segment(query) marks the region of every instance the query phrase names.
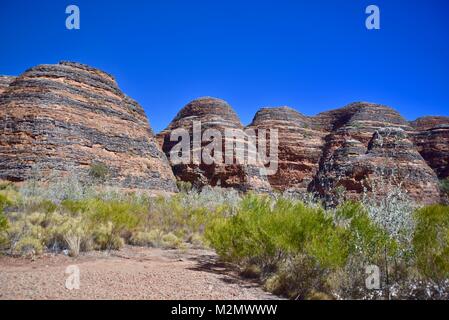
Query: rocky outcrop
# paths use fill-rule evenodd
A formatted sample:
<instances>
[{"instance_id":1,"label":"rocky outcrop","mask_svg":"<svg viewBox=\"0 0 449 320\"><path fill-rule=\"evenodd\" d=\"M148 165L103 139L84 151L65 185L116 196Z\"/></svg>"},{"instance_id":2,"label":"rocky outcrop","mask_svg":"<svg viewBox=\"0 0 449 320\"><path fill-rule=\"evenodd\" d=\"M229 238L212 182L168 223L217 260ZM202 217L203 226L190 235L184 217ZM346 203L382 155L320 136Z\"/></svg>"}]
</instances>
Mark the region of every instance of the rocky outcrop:
<instances>
[{"instance_id":1,"label":"rocky outcrop","mask_svg":"<svg viewBox=\"0 0 449 320\"><path fill-rule=\"evenodd\" d=\"M355 103L343 108L320 114L315 118L317 127L323 130L331 130L325 139L326 143L323 148L323 156L320 161L320 169L317 175L312 189L316 191L324 197L330 200L339 189L343 189L347 197L357 199L363 193L375 192L379 194L390 192L389 188L400 187L407 191L410 197L420 202L429 203L439 202L438 181L435 174L417 151L407 133L410 129L407 121L401 117L399 113L389 107L367 103Z\"/></svg>"},{"instance_id":2,"label":"rocky outcrop","mask_svg":"<svg viewBox=\"0 0 449 320\"><path fill-rule=\"evenodd\" d=\"M407 133L410 129L407 121L401 117L399 113L389 107L367 103L354 103L343 108L319 114L315 119L317 128L323 130L330 131L326 137L318 174L311 189L318 192L321 196L331 201L338 191L342 189L348 198L357 199L364 193L375 192L379 194L390 192L389 188L400 187L404 189L412 199L426 203L433 203L439 201L438 181L435 174L417 151Z\"/></svg>"},{"instance_id":3,"label":"rocky outcrop","mask_svg":"<svg viewBox=\"0 0 449 320\"><path fill-rule=\"evenodd\" d=\"M228 103L219 99L208 97L203 97L190 102L180 111L167 128L160 133L157 137L163 150L172 161L173 172L179 180L189 182L199 188L208 185L235 188L244 191L248 190L267 191L271 189L264 171L264 165L241 162L237 162L236 153L238 148L236 143L231 151L232 159L231 163L225 161L225 151L226 147L225 136L225 130L229 129L234 130L238 141L246 144L248 140L238 117ZM181 142L179 138L172 142L171 134L182 129L187 133L189 141L191 161L184 163L175 163L170 155L174 146ZM218 143L221 147L222 155L217 157L217 161L208 164L200 158L196 161L194 160L196 151L201 157L206 147L215 139L211 137L203 137L206 130L213 130L221 135ZM195 124L201 126L196 134L194 128ZM198 138L199 144L194 143L194 134Z\"/></svg>"},{"instance_id":4,"label":"rocky outcrop","mask_svg":"<svg viewBox=\"0 0 449 320\"><path fill-rule=\"evenodd\" d=\"M437 175L427 163L426 153L415 146L420 133L417 128L419 122L421 130L434 130L434 138L438 136L444 147L435 142L433 147L428 144L434 153L437 145L442 156L448 144L444 139L445 129L444 119L440 119L438 124L420 121L416 123L409 123L396 111L386 106L362 102L358 102L339 109L321 113L313 117L304 116L290 107L263 108L257 112L251 124L245 128L245 132L252 130L257 134L276 130L278 134L278 170L272 175L267 176L269 186L263 176L257 174L260 165L251 167L239 165L206 165L201 162L197 164L174 164L173 169L177 178L184 181L189 181L200 187L206 185L231 187L243 190L254 189L267 190L271 187L278 191L311 192L319 195L329 203L333 203L341 191L348 199L360 199L363 194L375 193L379 195L386 194L394 188L401 188L411 198L422 203L431 203L438 202L440 198ZM238 117L228 104L222 100L211 98L201 98L191 102L182 109L168 127L157 136L164 152L168 155L179 140L171 141L170 134L182 127L187 130L189 138L193 139L194 131L192 126L194 121L201 121L201 134L208 129L218 129L221 133L226 128L243 129ZM202 150L211 142L205 140L196 148ZM195 151L195 146L190 144L191 149Z\"/></svg>"},{"instance_id":5,"label":"rocky outcrop","mask_svg":"<svg viewBox=\"0 0 449 320\"><path fill-rule=\"evenodd\" d=\"M9 84L0 97L0 178L15 181L22 181L28 178L33 168L38 167L44 176L53 172L65 174L73 173L80 177L86 176L91 169L92 164L102 163L109 168L107 183L123 188L168 191L177 191L175 180L165 155L160 149L149 126L146 116L141 106L135 101L123 94L112 76L102 71L78 63L62 62L55 65L41 65L31 68L11 82L10 79L2 79L3 86Z\"/></svg>"},{"instance_id":6,"label":"rocky outcrop","mask_svg":"<svg viewBox=\"0 0 449 320\"><path fill-rule=\"evenodd\" d=\"M139 104L122 93L112 75L79 63L63 62L56 65L41 65L30 69L18 77L0 76L0 179L15 181L27 180L36 167L44 177L56 172L64 174L73 173L81 178L87 176L93 165L101 163L110 168L106 183L129 189L176 191L176 180L187 181L200 188L207 185L235 188L241 190L269 191L273 189L283 191L312 192L331 202L343 191L348 199L360 199L362 194L389 192L377 189L380 182L405 189L410 197L421 203L439 202L438 179L449 178L449 117L425 117L409 123L396 111L386 106L361 102L354 103L342 108L321 113L313 117L308 117L288 107L264 108L257 112L251 124L244 128L235 112L225 101L207 96L190 102L180 111L167 128L155 137L149 126L145 113ZM276 130L278 136L278 153L277 172L266 176L266 166L259 159L255 162L247 162L249 155L253 155L261 142L252 140L251 131L260 136L264 131L270 134ZM179 154L178 146L185 137L188 143L188 162L173 162L172 153ZM230 155L225 132L233 131ZM212 164L204 161L204 154L216 159ZM238 152L244 155L243 161L237 156Z\"/></svg>"},{"instance_id":7,"label":"rocky outcrop","mask_svg":"<svg viewBox=\"0 0 449 320\"><path fill-rule=\"evenodd\" d=\"M436 173L440 179L445 179L449 177L449 117L422 117L410 123L413 130L411 134L414 142L419 152L429 165Z\"/></svg>"},{"instance_id":8,"label":"rocky outcrop","mask_svg":"<svg viewBox=\"0 0 449 320\"><path fill-rule=\"evenodd\" d=\"M261 128L276 128L279 132L279 171L274 175L269 177L272 187L280 191L291 190L316 193L331 203L343 193L348 199L360 199L362 194L373 192L380 194L389 192L381 189L378 182L383 181L383 186L403 188L410 197L420 202L431 203L439 201L438 178L419 153L408 133L412 130L408 122L394 110L385 106L361 102L351 104L346 107L322 113L314 117L307 117L290 108L264 108L257 113L250 127Z\"/></svg>"},{"instance_id":9,"label":"rocky outcrop","mask_svg":"<svg viewBox=\"0 0 449 320\"><path fill-rule=\"evenodd\" d=\"M270 130L274 129L278 131L278 169L276 173L268 176L269 181L272 187L277 190L284 191L290 190L300 192L306 192L318 171L324 140L325 133L312 127L312 119L303 115L289 107L277 107L275 108L263 108L257 112L252 122L248 127L257 131L261 129Z\"/></svg>"}]
</instances>

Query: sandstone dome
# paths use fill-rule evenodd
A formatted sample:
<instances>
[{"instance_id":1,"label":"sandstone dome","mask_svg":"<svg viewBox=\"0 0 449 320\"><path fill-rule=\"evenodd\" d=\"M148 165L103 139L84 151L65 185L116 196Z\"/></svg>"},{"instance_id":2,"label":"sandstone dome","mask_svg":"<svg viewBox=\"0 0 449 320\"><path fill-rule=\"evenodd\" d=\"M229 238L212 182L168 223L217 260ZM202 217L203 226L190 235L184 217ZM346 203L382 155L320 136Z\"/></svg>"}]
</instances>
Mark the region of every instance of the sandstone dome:
<instances>
[{"instance_id":1,"label":"sandstone dome","mask_svg":"<svg viewBox=\"0 0 449 320\"><path fill-rule=\"evenodd\" d=\"M80 177L86 176L92 163L102 163L109 168L108 184L123 188L168 191L177 191L175 180L165 155L157 145L143 109L138 103L125 95L119 88L114 78L105 72L82 64L70 62L61 62L53 65L47 64L31 68L11 81L3 79L1 83L9 82L0 96L0 141L0 179L19 181L28 179L33 168L38 167L41 174L45 176L56 172L61 174L72 173Z\"/></svg>"}]
</instances>

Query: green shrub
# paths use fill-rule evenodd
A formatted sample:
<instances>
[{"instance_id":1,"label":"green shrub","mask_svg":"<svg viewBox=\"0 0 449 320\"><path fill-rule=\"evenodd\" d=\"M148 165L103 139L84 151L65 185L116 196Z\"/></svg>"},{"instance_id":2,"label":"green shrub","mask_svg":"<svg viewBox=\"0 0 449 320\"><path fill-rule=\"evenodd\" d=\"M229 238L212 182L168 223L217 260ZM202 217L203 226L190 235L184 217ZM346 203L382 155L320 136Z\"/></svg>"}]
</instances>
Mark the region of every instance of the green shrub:
<instances>
[{"instance_id":1,"label":"green shrub","mask_svg":"<svg viewBox=\"0 0 449 320\"><path fill-rule=\"evenodd\" d=\"M134 245L141 246L156 247L160 247L161 245L163 233L160 230L156 229L155 230L147 231L138 231L134 233L133 234L130 239L130 243Z\"/></svg>"},{"instance_id":2,"label":"green shrub","mask_svg":"<svg viewBox=\"0 0 449 320\"><path fill-rule=\"evenodd\" d=\"M417 261L417 266L422 274L428 278L436 282L440 282L449 278L449 206L439 205L433 205L417 210L415 214L416 224L413 240L413 246Z\"/></svg>"},{"instance_id":3,"label":"green shrub","mask_svg":"<svg viewBox=\"0 0 449 320\"><path fill-rule=\"evenodd\" d=\"M42 242L38 239L31 236L27 236L22 238L15 244L13 251L13 254L27 256L32 256L42 254L44 246Z\"/></svg>"},{"instance_id":4,"label":"green shrub","mask_svg":"<svg viewBox=\"0 0 449 320\"><path fill-rule=\"evenodd\" d=\"M49 200L42 200L37 202L29 204L28 208L27 206L27 211L32 212L36 212L51 213L55 212L58 208L58 206L56 204Z\"/></svg>"},{"instance_id":5,"label":"green shrub","mask_svg":"<svg viewBox=\"0 0 449 320\"><path fill-rule=\"evenodd\" d=\"M137 227L139 223L143 208L138 205L130 203L118 201L105 201L96 199L89 202L87 209L91 225L93 225L95 232L94 238L101 249L115 249L120 247L123 241L119 240L122 233L127 232L131 233L133 229Z\"/></svg>"},{"instance_id":6,"label":"green shrub","mask_svg":"<svg viewBox=\"0 0 449 320\"><path fill-rule=\"evenodd\" d=\"M182 181L178 180L176 183L179 191L182 192L187 193L191 191L192 189L192 183L187 181Z\"/></svg>"},{"instance_id":7,"label":"green shrub","mask_svg":"<svg viewBox=\"0 0 449 320\"><path fill-rule=\"evenodd\" d=\"M6 195L0 193L0 212L4 212L2 211L8 206L12 204L12 203Z\"/></svg>"},{"instance_id":8,"label":"green shrub","mask_svg":"<svg viewBox=\"0 0 449 320\"><path fill-rule=\"evenodd\" d=\"M279 270L266 281L265 288L272 293L285 296L291 299L300 299L302 300L311 298L316 292L325 292L329 291L326 280L329 270L320 266L314 258L310 256L302 254L299 254L290 260L286 261L279 266Z\"/></svg>"},{"instance_id":9,"label":"green shrub","mask_svg":"<svg viewBox=\"0 0 449 320\"><path fill-rule=\"evenodd\" d=\"M172 233L169 233L162 236L161 243L163 248L171 249L175 249L181 247L182 242L177 236Z\"/></svg>"},{"instance_id":10,"label":"green shrub","mask_svg":"<svg viewBox=\"0 0 449 320\"><path fill-rule=\"evenodd\" d=\"M67 199L62 201L60 205L62 209L63 210L68 213L74 215L87 212L88 211L90 202L87 200L75 200Z\"/></svg>"},{"instance_id":11,"label":"green shrub","mask_svg":"<svg viewBox=\"0 0 449 320\"><path fill-rule=\"evenodd\" d=\"M257 266L260 270L261 277L266 278L265 287L271 292L293 298L307 299L313 292L325 292L329 290L327 283L327 276L333 270L343 267L346 263L350 249L347 241L349 234L345 229L335 223L333 217L317 206L307 206L301 202L280 198L274 201L268 197L250 195L245 197L234 216L217 218L210 222L206 230L205 236L207 240L220 256L227 260L242 264L244 270L251 266Z\"/></svg>"},{"instance_id":12,"label":"green shrub","mask_svg":"<svg viewBox=\"0 0 449 320\"><path fill-rule=\"evenodd\" d=\"M443 193L449 196L449 178L447 178L443 180L440 180L440 188Z\"/></svg>"},{"instance_id":13,"label":"green shrub","mask_svg":"<svg viewBox=\"0 0 449 320\"><path fill-rule=\"evenodd\" d=\"M347 235L347 243L350 254L355 255L363 261L366 265L371 264L378 264L384 257L386 249L388 256L392 256L396 255L397 243L388 236L387 232L377 225L370 219L367 211L363 205L357 202L345 202L336 209L335 216L336 220L341 224L346 225Z\"/></svg>"},{"instance_id":14,"label":"green shrub","mask_svg":"<svg viewBox=\"0 0 449 320\"><path fill-rule=\"evenodd\" d=\"M8 230L9 226L9 225L8 221L0 207L0 247L1 249L6 242L7 242L7 238L6 231Z\"/></svg>"},{"instance_id":15,"label":"green shrub","mask_svg":"<svg viewBox=\"0 0 449 320\"><path fill-rule=\"evenodd\" d=\"M18 192L18 188L13 182L4 180L0 180L0 191L10 190Z\"/></svg>"},{"instance_id":16,"label":"green shrub","mask_svg":"<svg viewBox=\"0 0 449 320\"><path fill-rule=\"evenodd\" d=\"M117 250L121 248L124 244L123 240L117 232L114 232L114 227L111 221L107 223L99 224L94 228L92 236L94 244L94 248L100 250Z\"/></svg>"},{"instance_id":17,"label":"green shrub","mask_svg":"<svg viewBox=\"0 0 449 320\"><path fill-rule=\"evenodd\" d=\"M101 162L95 162L90 165L89 174L89 176L96 180L100 182L104 182L108 177L110 173L107 165Z\"/></svg>"},{"instance_id":18,"label":"green shrub","mask_svg":"<svg viewBox=\"0 0 449 320\"><path fill-rule=\"evenodd\" d=\"M262 270L261 269L258 265L254 264L250 264L243 266L243 267L240 271L240 275L246 278L251 279L256 279L260 278L262 274Z\"/></svg>"},{"instance_id":19,"label":"green shrub","mask_svg":"<svg viewBox=\"0 0 449 320\"><path fill-rule=\"evenodd\" d=\"M8 221L7 219L1 210L0 211L0 233L2 233L7 230L8 226Z\"/></svg>"},{"instance_id":20,"label":"green shrub","mask_svg":"<svg viewBox=\"0 0 449 320\"><path fill-rule=\"evenodd\" d=\"M145 231L139 231L133 234L130 239L130 243L134 245L143 246L155 247L159 248L174 249L182 247L182 240L172 233L164 234L160 229L155 229L147 232Z\"/></svg>"},{"instance_id":21,"label":"green shrub","mask_svg":"<svg viewBox=\"0 0 449 320\"><path fill-rule=\"evenodd\" d=\"M333 223L332 217L326 215L323 209L316 207L307 207L303 203L280 199L273 203L270 198L251 195L244 198L236 215L229 218L218 218L212 221L208 227L205 234L206 238L214 249L222 256L229 260L236 261L253 261L268 269L274 266L287 255L294 255L303 253L313 256L322 266L335 267L344 264L347 254L344 238L344 230Z\"/></svg>"},{"instance_id":22,"label":"green shrub","mask_svg":"<svg viewBox=\"0 0 449 320\"><path fill-rule=\"evenodd\" d=\"M63 223L60 228L63 229L60 231L67 246L69 250L69 255L73 257L78 256L81 250L83 241L85 242L89 241L86 239L89 233L88 225L83 216L79 216L75 218L71 217L65 217Z\"/></svg>"},{"instance_id":23,"label":"green shrub","mask_svg":"<svg viewBox=\"0 0 449 320\"><path fill-rule=\"evenodd\" d=\"M248 195L243 200L233 216L215 217L207 226L205 237L208 242L222 258L242 265L244 270L253 264L261 268L261 278L266 278L266 288L272 292L294 298L308 299L314 296L328 296L343 289L347 293L357 286L364 286L364 269L369 264L385 265L388 259L395 260L398 256L398 245L381 226L374 223L369 217L367 210L360 203L348 202L344 203L334 210L326 211L317 205L306 205L302 202L281 197L276 200L262 196ZM350 283L354 288L340 288L349 284L336 276L351 272L357 281Z\"/></svg>"}]
</instances>

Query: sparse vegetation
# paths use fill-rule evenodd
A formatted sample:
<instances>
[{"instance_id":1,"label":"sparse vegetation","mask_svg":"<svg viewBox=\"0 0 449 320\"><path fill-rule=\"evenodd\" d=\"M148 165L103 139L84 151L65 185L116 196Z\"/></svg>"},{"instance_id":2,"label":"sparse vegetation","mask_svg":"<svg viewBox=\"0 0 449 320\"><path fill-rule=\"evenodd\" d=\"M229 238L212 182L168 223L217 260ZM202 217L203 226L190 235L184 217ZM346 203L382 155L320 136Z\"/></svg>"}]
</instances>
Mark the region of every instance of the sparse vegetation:
<instances>
[{"instance_id":1,"label":"sparse vegetation","mask_svg":"<svg viewBox=\"0 0 449 320\"><path fill-rule=\"evenodd\" d=\"M417 223L413 239L413 246L415 251L417 262L417 266L423 276L440 285L449 279L449 206L438 205L434 205L418 210L415 214Z\"/></svg>"},{"instance_id":2,"label":"sparse vegetation","mask_svg":"<svg viewBox=\"0 0 449 320\"><path fill-rule=\"evenodd\" d=\"M443 220L449 217L448 206L425 207L416 211L411 203L401 203L408 198L402 196L400 189L388 195L389 202L376 202L373 197L369 203L345 202L336 208L324 210L320 205L282 197L275 199L258 196L248 196L243 199L235 215L215 219L206 231L206 237L223 259L239 264L244 274L248 268L258 268L267 290L295 299L338 298L366 299L379 298L412 298L431 299L448 297L448 275L449 262L446 224ZM378 266L382 274L380 291L367 290L365 283L366 279L365 268L371 265ZM378 215L388 219L389 223L385 224ZM430 268L427 272L423 267Z\"/></svg>"},{"instance_id":3,"label":"sparse vegetation","mask_svg":"<svg viewBox=\"0 0 449 320\"><path fill-rule=\"evenodd\" d=\"M9 183L0 183L0 248L4 254L28 256L35 256L47 251L60 252L64 250L72 257L86 251L119 249L125 244L165 248L212 247L223 260L239 265L242 276L261 279L266 290L295 299L310 299L435 298L447 298L449 271L449 207L441 205L415 209L398 190L389 192L387 199L373 195L362 203L346 201L333 208L323 206L316 197L308 195L277 194L273 195L240 194L236 191L217 188L207 188L197 191L187 186L178 194L168 197L152 197L142 193L125 193L112 188L97 188L90 184L85 184L68 177L58 182L59 193L54 185L30 182L19 188ZM368 290L365 285L367 265L377 265L381 271L381 291Z\"/></svg>"},{"instance_id":4,"label":"sparse vegetation","mask_svg":"<svg viewBox=\"0 0 449 320\"><path fill-rule=\"evenodd\" d=\"M178 189L180 192L184 192L186 193L191 191L193 187L192 184L193 183L178 180L177 182L176 180L176 184L178 188Z\"/></svg>"},{"instance_id":5,"label":"sparse vegetation","mask_svg":"<svg viewBox=\"0 0 449 320\"><path fill-rule=\"evenodd\" d=\"M89 176L95 180L102 182L106 180L110 174L109 169L107 165L101 162L95 162L90 165Z\"/></svg>"},{"instance_id":6,"label":"sparse vegetation","mask_svg":"<svg viewBox=\"0 0 449 320\"><path fill-rule=\"evenodd\" d=\"M440 180L440 187L442 198L444 203L449 204L449 178L445 178L447 179Z\"/></svg>"},{"instance_id":7,"label":"sparse vegetation","mask_svg":"<svg viewBox=\"0 0 449 320\"><path fill-rule=\"evenodd\" d=\"M443 192L447 194L449 194L449 178L445 179L444 179L440 181L440 187Z\"/></svg>"}]
</instances>

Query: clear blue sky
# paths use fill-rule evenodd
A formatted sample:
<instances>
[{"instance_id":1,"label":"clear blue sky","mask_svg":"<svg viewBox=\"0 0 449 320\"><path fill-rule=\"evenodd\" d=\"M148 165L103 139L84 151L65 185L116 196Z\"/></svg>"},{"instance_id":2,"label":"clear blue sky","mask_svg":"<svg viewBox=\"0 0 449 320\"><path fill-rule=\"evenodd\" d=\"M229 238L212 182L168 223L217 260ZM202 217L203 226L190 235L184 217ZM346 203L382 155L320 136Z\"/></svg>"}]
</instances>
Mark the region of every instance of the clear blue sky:
<instances>
[{"instance_id":1,"label":"clear blue sky","mask_svg":"<svg viewBox=\"0 0 449 320\"><path fill-rule=\"evenodd\" d=\"M449 1L443 0L322 0L306 1L220 0L95 1L73 0L68 1L0 0L0 74L17 75L33 65L69 60L77 61L95 66L115 75L121 88L144 107L155 130L162 130L189 100L202 96L215 96L227 100L236 110L244 124L249 123L257 110L263 106L288 105L307 115L342 106L353 101L370 101L389 105L397 109L409 120L424 115L449 115ZM368 31L365 27L365 8L370 4L379 5L381 12L381 31ZM70 4L78 5L81 12L81 28L78 32L65 29L65 7Z\"/></svg>"}]
</instances>

